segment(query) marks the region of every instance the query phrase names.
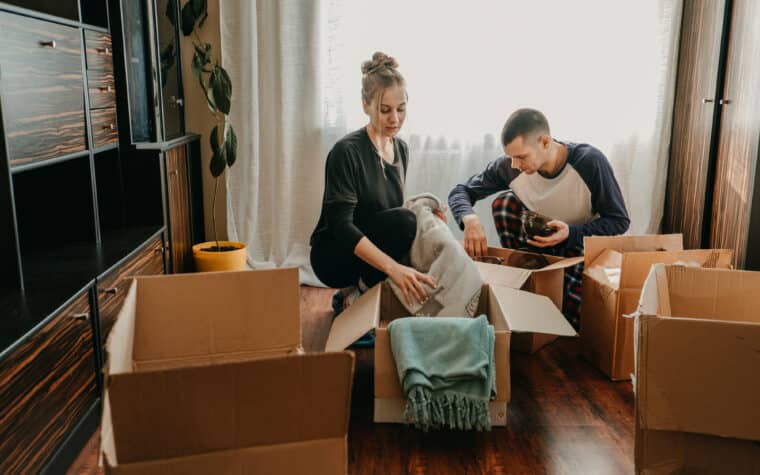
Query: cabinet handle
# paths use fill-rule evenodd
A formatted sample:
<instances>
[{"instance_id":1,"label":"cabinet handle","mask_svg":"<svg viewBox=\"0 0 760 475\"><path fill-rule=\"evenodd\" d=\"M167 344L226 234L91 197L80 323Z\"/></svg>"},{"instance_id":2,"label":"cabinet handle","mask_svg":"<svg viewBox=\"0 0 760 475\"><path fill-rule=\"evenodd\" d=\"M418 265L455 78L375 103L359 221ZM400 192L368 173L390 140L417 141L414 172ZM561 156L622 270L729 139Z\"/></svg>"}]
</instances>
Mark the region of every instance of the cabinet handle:
<instances>
[{"instance_id":1,"label":"cabinet handle","mask_svg":"<svg viewBox=\"0 0 760 475\"><path fill-rule=\"evenodd\" d=\"M110 86L103 86L99 87L99 90L103 92L109 92L109 93L113 91L113 87L109 85Z\"/></svg>"},{"instance_id":2,"label":"cabinet handle","mask_svg":"<svg viewBox=\"0 0 760 475\"><path fill-rule=\"evenodd\" d=\"M154 253L157 254L161 254L165 253L167 249L165 246L161 246L161 247L154 250Z\"/></svg>"},{"instance_id":3,"label":"cabinet handle","mask_svg":"<svg viewBox=\"0 0 760 475\"><path fill-rule=\"evenodd\" d=\"M702 103L713 103L715 102L714 99L704 98L703 100L702 98Z\"/></svg>"},{"instance_id":4,"label":"cabinet handle","mask_svg":"<svg viewBox=\"0 0 760 475\"><path fill-rule=\"evenodd\" d=\"M56 41L52 40L48 40L50 41L39 41L39 45L43 47L48 47L54 49L58 46L57 45Z\"/></svg>"},{"instance_id":5,"label":"cabinet handle","mask_svg":"<svg viewBox=\"0 0 760 475\"><path fill-rule=\"evenodd\" d=\"M69 314L70 318L80 321L88 321L90 317L90 316L89 312L83 312L81 313L77 313Z\"/></svg>"},{"instance_id":6,"label":"cabinet handle","mask_svg":"<svg viewBox=\"0 0 760 475\"><path fill-rule=\"evenodd\" d=\"M168 172L169 176L177 176L178 174L178 170L172 170Z\"/></svg>"},{"instance_id":7,"label":"cabinet handle","mask_svg":"<svg viewBox=\"0 0 760 475\"><path fill-rule=\"evenodd\" d=\"M719 99L719 104L724 105L724 104L727 105L732 103L733 102L729 99L721 99L720 101Z\"/></svg>"},{"instance_id":8,"label":"cabinet handle","mask_svg":"<svg viewBox=\"0 0 760 475\"><path fill-rule=\"evenodd\" d=\"M111 49L107 47L102 47L104 48L96 48L96 51L100 54L104 54L106 55L111 54Z\"/></svg>"},{"instance_id":9,"label":"cabinet handle","mask_svg":"<svg viewBox=\"0 0 760 475\"><path fill-rule=\"evenodd\" d=\"M107 125L102 126L103 131L104 130L113 131L115 130L115 124L112 123Z\"/></svg>"},{"instance_id":10,"label":"cabinet handle","mask_svg":"<svg viewBox=\"0 0 760 475\"><path fill-rule=\"evenodd\" d=\"M113 288L108 288L103 290L103 293L107 295L115 295L118 293L119 289L118 287L111 287Z\"/></svg>"}]
</instances>

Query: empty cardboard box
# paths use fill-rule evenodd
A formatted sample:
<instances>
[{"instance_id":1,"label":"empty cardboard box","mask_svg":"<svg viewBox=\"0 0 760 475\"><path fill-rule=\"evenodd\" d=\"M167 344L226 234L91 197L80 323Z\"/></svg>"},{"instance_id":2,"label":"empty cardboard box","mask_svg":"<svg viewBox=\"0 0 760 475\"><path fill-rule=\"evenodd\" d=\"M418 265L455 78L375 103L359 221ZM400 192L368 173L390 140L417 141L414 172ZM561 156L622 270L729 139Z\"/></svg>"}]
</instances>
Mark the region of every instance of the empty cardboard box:
<instances>
[{"instance_id":1,"label":"empty cardboard box","mask_svg":"<svg viewBox=\"0 0 760 475\"><path fill-rule=\"evenodd\" d=\"M657 475L676 473L716 473L738 475L760 473L760 356L760 309L755 300L760 290L760 272L733 271L657 265L652 268L644 285L636 320L636 369L634 386L636 395L636 438L635 461L637 473Z\"/></svg>"},{"instance_id":2,"label":"empty cardboard box","mask_svg":"<svg viewBox=\"0 0 760 475\"><path fill-rule=\"evenodd\" d=\"M347 473L347 435L354 361L351 353L304 355L299 352L300 327L298 269L188 274L135 278L107 342L108 362L101 433L103 461L107 473L122 474L290 473L343 474Z\"/></svg>"},{"instance_id":3,"label":"empty cardboard box","mask_svg":"<svg viewBox=\"0 0 760 475\"><path fill-rule=\"evenodd\" d=\"M725 250L682 250L682 234L666 235L601 237L588 237L584 239L585 259L581 313L581 343L583 356L612 380L629 380L634 368L633 345L633 322L623 316L636 311L642 286L651 266L656 263L668 264L682 261L713 268L729 268L732 254Z\"/></svg>"},{"instance_id":4,"label":"empty cardboard box","mask_svg":"<svg viewBox=\"0 0 760 475\"><path fill-rule=\"evenodd\" d=\"M371 329L376 329L376 341L374 351L374 422L404 423L402 416L405 401L392 353L387 327L389 322L397 318L408 316L408 313L387 284L383 282L368 290L347 309L335 318L326 345L326 351L340 351ZM492 425L503 426L507 421L507 404L511 396L509 353L510 339L513 332L535 332L555 335L576 336L575 332L550 300L545 297L499 285L487 284L483 285L477 314L485 313L495 330L495 348L494 353L497 395L495 400L490 402L489 409ZM509 270L499 265L482 264L491 267L491 277L508 279Z\"/></svg>"},{"instance_id":5,"label":"empty cardboard box","mask_svg":"<svg viewBox=\"0 0 760 475\"><path fill-rule=\"evenodd\" d=\"M498 264L513 269L509 274L510 281L505 285L548 297L560 311L562 311L564 287L564 275L567 268L585 262L583 257L568 258L544 254L540 254L503 248L489 247L486 256L497 259ZM534 353L555 340L558 336L538 333L527 332L513 334L511 342L511 350L526 353ZM539 267L540 268L525 268L525 267Z\"/></svg>"}]
</instances>

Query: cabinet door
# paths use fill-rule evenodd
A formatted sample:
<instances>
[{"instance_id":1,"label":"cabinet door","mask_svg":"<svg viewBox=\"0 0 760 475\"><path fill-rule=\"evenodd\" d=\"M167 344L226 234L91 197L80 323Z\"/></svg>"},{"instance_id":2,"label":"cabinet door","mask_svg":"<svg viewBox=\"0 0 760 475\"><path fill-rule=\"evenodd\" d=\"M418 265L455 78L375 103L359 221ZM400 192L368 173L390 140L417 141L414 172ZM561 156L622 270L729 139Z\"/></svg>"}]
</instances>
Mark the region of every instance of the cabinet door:
<instances>
[{"instance_id":1,"label":"cabinet door","mask_svg":"<svg viewBox=\"0 0 760 475\"><path fill-rule=\"evenodd\" d=\"M760 138L760 60L760 3L755 0L734 0L726 72L716 170L710 247L734 249L734 264L740 268L744 267L748 242L748 233L752 193L758 157L758 142Z\"/></svg>"},{"instance_id":2,"label":"cabinet door","mask_svg":"<svg viewBox=\"0 0 760 475\"><path fill-rule=\"evenodd\" d=\"M192 270L192 240L190 206L190 197L187 149L184 145L167 151L166 156L169 230L172 267L172 273L186 272Z\"/></svg>"},{"instance_id":3,"label":"cabinet door","mask_svg":"<svg viewBox=\"0 0 760 475\"><path fill-rule=\"evenodd\" d=\"M104 345L116 319L132 280L133 276L164 274L164 247L161 237L157 237L134 256L116 269L99 279L97 283L99 324L101 344Z\"/></svg>"},{"instance_id":4,"label":"cabinet door","mask_svg":"<svg viewBox=\"0 0 760 475\"><path fill-rule=\"evenodd\" d=\"M161 86L165 141L178 137L184 133L184 121L182 89L180 70L180 63L178 31L178 16L177 0L156 0L156 10Z\"/></svg>"},{"instance_id":5,"label":"cabinet door","mask_svg":"<svg viewBox=\"0 0 760 475\"><path fill-rule=\"evenodd\" d=\"M90 319L89 292L84 292L33 335L0 359L0 473L37 473L98 400L95 374L94 338Z\"/></svg>"},{"instance_id":6,"label":"cabinet door","mask_svg":"<svg viewBox=\"0 0 760 475\"><path fill-rule=\"evenodd\" d=\"M81 34L79 29L64 26L0 11L0 31L4 40L0 52L0 96L2 100L3 117L8 153L11 165L19 165L86 150L86 136L84 106L84 89L81 52Z\"/></svg>"},{"instance_id":7,"label":"cabinet door","mask_svg":"<svg viewBox=\"0 0 760 475\"><path fill-rule=\"evenodd\" d=\"M704 225L705 197L708 187L708 172L714 113L716 107L721 41L725 10L725 0L697 0L684 3L673 123L672 142L664 219L665 231L683 233L685 248L701 248Z\"/></svg>"}]
</instances>

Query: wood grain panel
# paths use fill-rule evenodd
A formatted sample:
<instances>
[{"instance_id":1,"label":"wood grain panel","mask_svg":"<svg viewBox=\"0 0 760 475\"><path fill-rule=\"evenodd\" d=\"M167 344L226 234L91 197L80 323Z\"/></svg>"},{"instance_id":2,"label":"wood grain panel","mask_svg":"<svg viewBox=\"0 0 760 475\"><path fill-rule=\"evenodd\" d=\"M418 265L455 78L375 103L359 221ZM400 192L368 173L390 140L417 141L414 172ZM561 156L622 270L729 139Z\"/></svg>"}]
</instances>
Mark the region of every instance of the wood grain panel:
<instances>
[{"instance_id":1,"label":"wood grain panel","mask_svg":"<svg viewBox=\"0 0 760 475\"><path fill-rule=\"evenodd\" d=\"M760 136L760 51L760 3L755 0L734 0L733 5L732 21L726 69L726 79L723 97L724 101L718 150L710 246L714 247L734 249L735 266L743 269L747 250L750 211Z\"/></svg>"},{"instance_id":2,"label":"wood grain panel","mask_svg":"<svg viewBox=\"0 0 760 475\"><path fill-rule=\"evenodd\" d=\"M104 70L113 72L113 58L112 39L110 34L90 30L85 30L86 60L88 70Z\"/></svg>"},{"instance_id":3,"label":"wood grain panel","mask_svg":"<svg viewBox=\"0 0 760 475\"><path fill-rule=\"evenodd\" d=\"M0 473L35 473L39 470L97 400L95 373L94 339L90 320L89 293L84 293L35 334L0 362ZM79 314L87 314L88 318L74 318Z\"/></svg>"},{"instance_id":4,"label":"wood grain panel","mask_svg":"<svg viewBox=\"0 0 760 475\"><path fill-rule=\"evenodd\" d=\"M97 281L98 299L98 308L101 342L103 346L112 328L130 285L132 277L140 275L153 275L164 274L163 249L162 238L158 237L131 259L117 269Z\"/></svg>"},{"instance_id":5,"label":"wood grain panel","mask_svg":"<svg viewBox=\"0 0 760 475\"><path fill-rule=\"evenodd\" d=\"M173 262L172 272L176 273L192 271L192 238L191 231L190 198L188 175L187 155L185 146L180 146L166 152L166 159L168 190L169 220L171 251Z\"/></svg>"},{"instance_id":6,"label":"wood grain panel","mask_svg":"<svg viewBox=\"0 0 760 475\"><path fill-rule=\"evenodd\" d=\"M88 86L90 106L91 109L102 108L116 108L116 102L115 82L113 70L91 70L87 72L88 80Z\"/></svg>"},{"instance_id":7,"label":"wood grain panel","mask_svg":"<svg viewBox=\"0 0 760 475\"><path fill-rule=\"evenodd\" d=\"M101 109L94 109L90 111L92 123L92 129L94 148L99 148L109 144L113 144L118 143L118 130L116 112L115 107Z\"/></svg>"},{"instance_id":8,"label":"wood grain panel","mask_svg":"<svg viewBox=\"0 0 760 475\"><path fill-rule=\"evenodd\" d=\"M690 248L701 248L704 223L704 215L714 111L716 106L721 40L725 7L725 0L695 0L684 2L673 123L672 142L665 209L663 222L665 231L683 233L685 247Z\"/></svg>"},{"instance_id":9,"label":"wood grain panel","mask_svg":"<svg viewBox=\"0 0 760 475\"><path fill-rule=\"evenodd\" d=\"M0 49L0 96L2 100L7 147L12 166L42 160L85 150L86 140L81 52L80 30L0 11L0 28L3 38L3 45Z\"/></svg>"}]
</instances>

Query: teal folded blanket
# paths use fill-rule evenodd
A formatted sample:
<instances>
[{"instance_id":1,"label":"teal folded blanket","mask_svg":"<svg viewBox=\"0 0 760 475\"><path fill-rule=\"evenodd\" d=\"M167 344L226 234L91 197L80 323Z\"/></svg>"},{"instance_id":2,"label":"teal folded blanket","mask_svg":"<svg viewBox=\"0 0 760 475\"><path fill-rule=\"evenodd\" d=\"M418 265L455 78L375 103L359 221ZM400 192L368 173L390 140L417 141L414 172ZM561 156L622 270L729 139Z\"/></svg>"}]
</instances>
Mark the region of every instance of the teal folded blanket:
<instances>
[{"instance_id":1,"label":"teal folded blanket","mask_svg":"<svg viewBox=\"0 0 760 475\"><path fill-rule=\"evenodd\" d=\"M389 324L388 329L393 354L402 388L407 398L404 414L405 420L424 430L432 428L447 428L465 430L490 430L488 402L496 396L494 361L494 330L484 314L476 318L462 317L412 317L396 319Z\"/></svg>"}]
</instances>

